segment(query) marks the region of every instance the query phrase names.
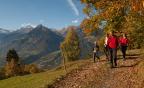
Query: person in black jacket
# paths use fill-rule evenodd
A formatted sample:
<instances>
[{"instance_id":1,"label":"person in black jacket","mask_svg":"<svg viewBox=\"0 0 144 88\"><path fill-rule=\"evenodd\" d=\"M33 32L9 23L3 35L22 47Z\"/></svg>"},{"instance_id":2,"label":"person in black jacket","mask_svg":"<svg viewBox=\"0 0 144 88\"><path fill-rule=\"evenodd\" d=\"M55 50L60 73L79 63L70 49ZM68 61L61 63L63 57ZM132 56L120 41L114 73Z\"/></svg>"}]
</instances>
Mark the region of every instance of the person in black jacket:
<instances>
[{"instance_id":1,"label":"person in black jacket","mask_svg":"<svg viewBox=\"0 0 144 88\"><path fill-rule=\"evenodd\" d=\"M95 59L98 58L96 59L100 59L99 54L99 46L95 40L94 44L93 53L93 59L95 64Z\"/></svg>"}]
</instances>

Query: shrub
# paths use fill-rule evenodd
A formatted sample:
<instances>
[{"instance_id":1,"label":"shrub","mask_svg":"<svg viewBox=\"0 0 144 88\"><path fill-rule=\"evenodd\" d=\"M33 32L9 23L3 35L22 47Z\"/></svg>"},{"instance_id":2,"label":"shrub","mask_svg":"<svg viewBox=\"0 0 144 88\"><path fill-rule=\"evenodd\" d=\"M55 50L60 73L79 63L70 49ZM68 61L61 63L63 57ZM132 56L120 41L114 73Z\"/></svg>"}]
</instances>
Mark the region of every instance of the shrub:
<instances>
[{"instance_id":1,"label":"shrub","mask_svg":"<svg viewBox=\"0 0 144 88\"><path fill-rule=\"evenodd\" d=\"M25 65L25 66L24 70L25 74L30 74L37 73L41 71L35 64L31 64L29 65Z\"/></svg>"}]
</instances>

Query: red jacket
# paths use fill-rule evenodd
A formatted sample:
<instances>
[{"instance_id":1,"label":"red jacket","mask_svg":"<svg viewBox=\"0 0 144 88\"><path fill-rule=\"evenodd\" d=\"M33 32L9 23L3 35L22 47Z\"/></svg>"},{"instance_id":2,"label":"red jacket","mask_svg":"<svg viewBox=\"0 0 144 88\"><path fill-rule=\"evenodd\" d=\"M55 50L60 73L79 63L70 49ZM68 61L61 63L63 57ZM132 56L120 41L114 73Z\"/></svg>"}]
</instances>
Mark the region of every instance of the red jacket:
<instances>
[{"instance_id":1,"label":"red jacket","mask_svg":"<svg viewBox=\"0 0 144 88\"><path fill-rule=\"evenodd\" d=\"M119 37L119 44L122 46L127 46L128 44L128 39L126 38L121 37L120 39Z\"/></svg>"},{"instance_id":2,"label":"red jacket","mask_svg":"<svg viewBox=\"0 0 144 88\"><path fill-rule=\"evenodd\" d=\"M118 44L118 40L116 36L110 36L108 39L108 47L111 48L117 48Z\"/></svg>"}]
</instances>

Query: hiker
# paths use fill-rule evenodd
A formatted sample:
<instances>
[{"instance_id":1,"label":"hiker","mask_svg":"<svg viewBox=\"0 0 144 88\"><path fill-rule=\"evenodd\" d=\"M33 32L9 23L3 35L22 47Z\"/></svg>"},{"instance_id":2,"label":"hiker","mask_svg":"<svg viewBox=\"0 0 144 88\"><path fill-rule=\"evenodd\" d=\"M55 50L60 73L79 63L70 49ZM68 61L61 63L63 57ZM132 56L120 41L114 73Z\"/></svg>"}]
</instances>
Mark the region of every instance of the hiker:
<instances>
[{"instance_id":1,"label":"hiker","mask_svg":"<svg viewBox=\"0 0 144 88\"><path fill-rule=\"evenodd\" d=\"M93 59L95 64L95 59L98 58L96 59L100 59L99 54L99 46L95 40L94 44L93 53Z\"/></svg>"},{"instance_id":2,"label":"hiker","mask_svg":"<svg viewBox=\"0 0 144 88\"><path fill-rule=\"evenodd\" d=\"M104 52L106 56L106 58L109 62L109 57L108 44L107 45L108 41L109 34L107 33L105 37L104 46Z\"/></svg>"},{"instance_id":3,"label":"hiker","mask_svg":"<svg viewBox=\"0 0 144 88\"><path fill-rule=\"evenodd\" d=\"M126 60L125 56L126 58L126 52L128 45L128 39L126 35L126 34L123 33L123 34L121 38L119 38L119 43L121 51L123 56L123 60Z\"/></svg>"},{"instance_id":4,"label":"hiker","mask_svg":"<svg viewBox=\"0 0 144 88\"><path fill-rule=\"evenodd\" d=\"M111 68L115 67L114 66L114 65L117 66L117 52L118 40L114 33L115 32L110 32L110 34L108 40L108 45L110 56Z\"/></svg>"}]
</instances>

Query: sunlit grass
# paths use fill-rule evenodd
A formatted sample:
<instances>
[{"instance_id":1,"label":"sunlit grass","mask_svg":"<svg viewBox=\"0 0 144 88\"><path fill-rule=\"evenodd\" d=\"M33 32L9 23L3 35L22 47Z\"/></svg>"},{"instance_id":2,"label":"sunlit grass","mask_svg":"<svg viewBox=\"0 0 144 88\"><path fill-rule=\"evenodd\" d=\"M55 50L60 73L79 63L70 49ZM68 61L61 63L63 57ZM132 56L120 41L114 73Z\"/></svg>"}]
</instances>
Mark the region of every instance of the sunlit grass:
<instances>
[{"instance_id":1,"label":"sunlit grass","mask_svg":"<svg viewBox=\"0 0 144 88\"><path fill-rule=\"evenodd\" d=\"M33 74L22 76L18 76L3 80L0 80L0 88L43 88L45 86L52 84L56 79L61 77L62 76L66 75L66 71L62 68L64 67L59 67L57 68L46 72L36 73L38 74ZM80 61L71 62L66 64L67 72L69 72L75 69L77 69L88 62L90 61L88 60L78 60Z\"/></svg>"}]
</instances>

